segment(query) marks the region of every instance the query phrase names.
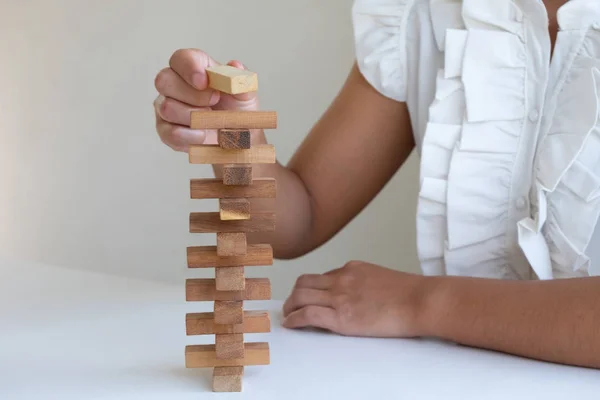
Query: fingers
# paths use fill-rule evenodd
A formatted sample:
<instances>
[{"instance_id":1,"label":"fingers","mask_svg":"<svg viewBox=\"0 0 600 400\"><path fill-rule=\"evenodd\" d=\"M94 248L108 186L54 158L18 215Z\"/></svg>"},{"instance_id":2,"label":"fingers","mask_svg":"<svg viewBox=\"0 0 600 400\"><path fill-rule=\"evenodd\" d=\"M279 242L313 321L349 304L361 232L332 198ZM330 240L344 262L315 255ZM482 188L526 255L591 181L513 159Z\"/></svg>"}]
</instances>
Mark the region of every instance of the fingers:
<instances>
[{"instance_id":1,"label":"fingers","mask_svg":"<svg viewBox=\"0 0 600 400\"><path fill-rule=\"evenodd\" d=\"M186 82L198 90L205 90L208 86L208 81L206 72L206 68L219 65L215 60L202 51L197 49L181 49L174 52L169 62L170 68L182 78Z\"/></svg>"},{"instance_id":2,"label":"fingers","mask_svg":"<svg viewBox=\"0 0 600 400\"><path fill-rule=\"evenodd\" d=\"M299 277L296 282L295 288L308 288L322 290L326 290L330 289L333 285L333 278L330 276L318 274L306 274Z\"/></svg>"},{"instance_id":3,"label":"fingers","mask_svg":"<svg viewBox=\"0 0 600 400\"><path fill-rule=\"evenodd\" d=\"M335 310L331 308L311 305L292 312L285 318L282 324L285 328L296 329L310 327L325 329L332 331L338 331L338 326L337 322L338 320L337 315Z\"/></svg>"},{"instance_id":4,"label":"fingers","mask_svg":"<svg viewBox=\"0 0 600 400\"><path fill-rule=\"evenodd\" d=\"M332 295L328 291L315 289L303 288L296 288L284 304L283 309L284 317L301 308L312 305L315 306L328 307L332 307Z\"/></svg>"},{"instance_id":5,"label":"fingers","mask_svg":"<svg viewBox=\"0 0 600 400\"><path fill-rule=\"evenodd\" d=\"M344 272L346 267L344 266L325 272L324 275L327 276L334 278L335 276L339 275Z\"/></svg>"},{"instance_id":6,"label":"fingers","mask_svg":"<svg viewBox=\"0 0 600 400\"><path fill-rule=\"evenodd\" d=\"M206 132L202 130L193 130L188 127L171 123L164 120L156 113L156 129L162 142L164 143L176 151L180 151L184 152L188 151L189 146L193 144L202 144L205 142Z\"/></svg>"},{"instance_id":7,"label":"fingers","mask_svg":"<svg viewBox=\"0 0 600 400\"><path fill-rule=\"evenodd\" d=\"M155 86L159 93L167 98L171 98L178 101L194 106L205 107L209 107L213 106L219 102L220 96L219 92L211 89L199 90L191 86L171 68L165 68L158 73L155 80Z\"/></svg>"},{"instance_id":8,"label":"fingers","mask_svg":"<svg viewBox=\"0 0 600 400\"><path fill-rule=\"evenodd\" d=\"M188 104L179 101L171 98L166 98L162 96L156 99L155 104L156 113L164 120L171 123L180 125L189 126L190 124L190 116L192 111L207 111L211 109L207 107L193 107Z\"/></svg>"}]
</instances>

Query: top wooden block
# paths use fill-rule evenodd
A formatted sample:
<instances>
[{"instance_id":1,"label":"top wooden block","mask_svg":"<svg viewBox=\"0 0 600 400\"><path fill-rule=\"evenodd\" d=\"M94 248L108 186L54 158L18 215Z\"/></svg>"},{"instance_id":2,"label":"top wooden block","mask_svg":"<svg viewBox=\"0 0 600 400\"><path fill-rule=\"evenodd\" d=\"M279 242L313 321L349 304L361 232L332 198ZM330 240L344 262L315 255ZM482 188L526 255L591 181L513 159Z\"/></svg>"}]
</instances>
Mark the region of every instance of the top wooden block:
<instances>
[{"instance_id":1,"label":"top wooden block","mask_svg":"<svg viewBox=\"0 0 600 400\"><path fill-rule=\"evenodd\" d=\"M258 91L258 79L256 73L240 69L227 65L221 65L219 66L212 67L205 69L208 75L209 87L222 92L230 94L238 94Z\"/></svg>"}]
</instances>

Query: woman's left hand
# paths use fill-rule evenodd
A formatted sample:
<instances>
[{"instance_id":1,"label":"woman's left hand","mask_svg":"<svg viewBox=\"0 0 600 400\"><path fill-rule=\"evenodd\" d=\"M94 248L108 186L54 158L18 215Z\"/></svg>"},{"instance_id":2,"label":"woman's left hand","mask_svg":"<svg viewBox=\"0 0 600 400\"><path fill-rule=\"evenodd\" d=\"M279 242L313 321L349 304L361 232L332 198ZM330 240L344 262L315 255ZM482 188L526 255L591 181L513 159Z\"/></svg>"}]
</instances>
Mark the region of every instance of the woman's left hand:
<instances>
[{"instance_id":1,"label":"woman's left hand","mask_svg":"<svg viewBox=\"0 0 600 400\"><path fill-rule=\"evenodd\" d=\"M364 262L352 261L341 268L322 274L310 274L299 277L293 290L283 307L284 319L283 326L289 328L300 328L309 327L320 328L348 336L391 337L412 337L420 335L419 321L424 304L426 291L424 287L426 279L422 276L404 273Z\"/></svg>"}]
</instances>

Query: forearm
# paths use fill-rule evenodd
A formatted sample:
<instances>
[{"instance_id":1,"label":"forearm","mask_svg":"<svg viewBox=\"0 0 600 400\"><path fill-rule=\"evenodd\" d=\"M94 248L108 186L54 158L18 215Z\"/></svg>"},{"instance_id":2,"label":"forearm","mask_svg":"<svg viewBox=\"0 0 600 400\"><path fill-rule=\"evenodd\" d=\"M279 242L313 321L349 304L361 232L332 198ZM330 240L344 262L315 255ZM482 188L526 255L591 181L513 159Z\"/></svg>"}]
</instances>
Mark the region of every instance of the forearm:
<instances>
[{"instance_id":1,"label":"forearm","mask_svg":"<svg viewBox=\"0 0 600 400\"><path fill-rule=\"evenodd\" d=\"M547 281L509 281L455 277L426 278L426 293L421 321L422 335L442 338L469 346L489 349L545 361L596 368L600 367L600 278L591 278Z\"/></svg>"},{"instance_id":2,"label":"forearm","mask_svg":"<svg viewBox=\"0 0 600 400\"><path fill-rule=\"evenodd\" d=\"M248 233L247 237L248 243L271 243L276 258L292 258L307 252L312 246L309 233L312 218L309 195L302 181L295 173L278 162L274 164L252 164L253 179L264 178L274 178L277 183L277 197L273 199L269 198L256 198L250 199L251 207L251 213L272 212L276 214L275 232ZM263 130L253 130L252 135L252 144L266 144L267 140ZM222 178L222 165L212 165L216 178Z\"/></svg>"},{"instance_id":3,"label":"forearm","mask_svg":"<svg viewBox=\"0 0 600 400\"><path fill-rule=\"evenodd\" d=\"M366 82L355 65L352 69L345 84L332 103L310 131L287 165L271 164L253 165L254 178L269 177L277 179L277 199L258 199L252 201L252 212L268 211L276 213L276 232L249 235L249 241L271 243L276 257L288 259L301 256L325 243L351 221L376 196L407 158L414 147L414 139L407 105L384 97ZM266 143L264 132L254 131L252 143Z\"/></svg>"}]
</instances>

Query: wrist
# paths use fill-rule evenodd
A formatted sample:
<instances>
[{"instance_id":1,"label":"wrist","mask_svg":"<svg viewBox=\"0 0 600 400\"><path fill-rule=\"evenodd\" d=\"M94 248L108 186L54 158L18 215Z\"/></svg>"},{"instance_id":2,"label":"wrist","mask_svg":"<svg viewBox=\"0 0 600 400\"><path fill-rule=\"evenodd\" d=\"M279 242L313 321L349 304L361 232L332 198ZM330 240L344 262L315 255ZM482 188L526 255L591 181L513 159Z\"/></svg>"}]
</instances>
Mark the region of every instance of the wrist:
<instances>
[{"instance_id":1,"label":"wrist","mask_svg":"<svg viewBox=\"0 0 600 400\"><path fill-rule=\"evenodd\" d=\"M423 277L420 286L420 299L417 314L417 326L418 336L427 337L440 337L439 326L447 317L448 310L451 309L446 306L450 303L448 287L449 280L445 277L431 276L433 277Z\"/></svg>"}]
</instances>

